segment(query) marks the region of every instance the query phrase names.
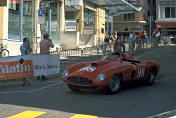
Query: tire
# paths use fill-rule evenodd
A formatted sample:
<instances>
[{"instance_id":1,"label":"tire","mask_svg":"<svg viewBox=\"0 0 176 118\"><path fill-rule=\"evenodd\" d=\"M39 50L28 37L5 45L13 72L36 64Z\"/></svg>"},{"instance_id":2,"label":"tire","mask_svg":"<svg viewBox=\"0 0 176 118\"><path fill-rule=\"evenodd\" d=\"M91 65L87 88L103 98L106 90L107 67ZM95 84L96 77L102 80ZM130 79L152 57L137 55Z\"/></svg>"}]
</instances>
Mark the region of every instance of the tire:
<instances>
[{"instance_id":1,"label":"tire","mask_svg":"<svg viewBox=\"0 0 176 118\"><path fill-rule=\"evenodd\" d=\"M146 79L145 82L146 85L153 85L155 81L156 76L155 73L154 69L150 69Z\"/></svg>"},{"instance_id":2,"label":"tire","mask_svg":"<svg viewBox=\"0 0 176 118\"><path fill-rule=\"evenodd\" d=\"M3 57L8 57L9 55L9 51L6 49L4 49L0 52L2 58Z\"/></svg>"},{"instance_id":3,"label":"tire","mask_svg":"<svg viewBox=\"0 0 176 118\"><path fill-rule=\"evenodd\" d=\"M120 90L121 86L121 79L119 75L114 75L116 76L113 76L108 85L108 86L105 87L105 90L107 94L114 94L118 92Z\"/></svg>"},{"instance_id":4,"label":"tire","mask_svg":"<svg viewBox=\"0 0 176 118\"><path fill-rule=\"evenodd\" d=\"M67 84L69 88L73 91L80 91L80 89L72 85L68 84Z\"/></svg>"}]
</instances>

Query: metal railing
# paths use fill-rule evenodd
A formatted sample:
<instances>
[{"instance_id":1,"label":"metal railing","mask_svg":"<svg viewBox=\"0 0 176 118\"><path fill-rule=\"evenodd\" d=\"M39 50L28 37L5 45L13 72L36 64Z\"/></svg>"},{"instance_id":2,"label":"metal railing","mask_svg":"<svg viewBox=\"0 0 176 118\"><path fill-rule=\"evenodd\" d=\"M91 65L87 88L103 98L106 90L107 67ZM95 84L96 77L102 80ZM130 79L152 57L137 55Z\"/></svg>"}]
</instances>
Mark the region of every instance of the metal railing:
<instances>
[{"instance_id":1,"label":"metal railing","mask_svg":"<svg viewBox=\"0 0 176 118\"><path fill-rule=\"evenodd\" d=\"M59 53L61 57L72 56L82 56L83 52L81 48L76 48L78 49L71 49L65 50L61 50Z\"/></svg>"}]
</instances>

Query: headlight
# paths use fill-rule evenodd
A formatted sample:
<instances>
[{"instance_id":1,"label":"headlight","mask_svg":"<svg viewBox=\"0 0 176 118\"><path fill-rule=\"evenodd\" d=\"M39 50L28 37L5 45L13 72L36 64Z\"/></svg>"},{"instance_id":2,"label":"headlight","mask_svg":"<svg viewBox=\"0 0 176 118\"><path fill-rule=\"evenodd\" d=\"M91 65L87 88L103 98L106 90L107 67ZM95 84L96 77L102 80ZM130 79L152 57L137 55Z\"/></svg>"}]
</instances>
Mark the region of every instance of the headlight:
<instances>
[{"instance_id":1,"label":"headlight","mask_svg":"<svg viewBox=\"0 0 176 118\"><path fill-rule=\"evenodd\" d=\"M97 76L97 81L103 81L105 79L105 75L101 73L102 74L99 74L98 78Z\"/></svg>"},{"instance_id":2,"label":"headlight","mask_svg":"<svg viewBox=\"0 0 176 118\"><path fill-rule=\"evenodd\" d=\"M62 76L63 77L65 77L69 75L69 71L67 70L65 71L64 72Z\"/></svg>"}]
</instances>

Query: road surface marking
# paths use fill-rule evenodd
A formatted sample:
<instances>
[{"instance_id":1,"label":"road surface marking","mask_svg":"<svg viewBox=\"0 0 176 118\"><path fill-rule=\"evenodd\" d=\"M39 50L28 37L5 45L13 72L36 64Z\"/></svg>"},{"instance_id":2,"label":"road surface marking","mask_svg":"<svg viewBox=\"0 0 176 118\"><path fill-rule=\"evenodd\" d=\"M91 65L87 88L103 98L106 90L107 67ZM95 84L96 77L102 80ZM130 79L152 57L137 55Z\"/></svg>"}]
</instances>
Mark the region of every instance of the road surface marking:
<instances>
[{"instance_id":1,"label":"road surface marking","mask_svg":"<svg viewBox=\"0 0 176 118\"><path fill-rule=\"evenodd\" d=\"M47 112L33 111L25 111L23 112L9 117L7 118L34 118L43 114Z\"/></svg>"},{"instance_id":2,"label":"road surface marking","mask_svg":"<svg viewBox=\"0 0 176 118\"><path fill-rule=\"evenodd\" d=\"M175 116L169 117L170 118L176 118L176 114Z\"/></svg>"},{"instance_id":3,"label":"road surface marking","mask_svg":"<svg viewBox=\"0 0 176 118\"><path fill-rule=\"evenodd\" d=\"M4 92L0 92L0 94L4 94L17 93L31 93L39 91L53 86L64 83L62 82L63 81L59 82L46 86L38 88L33 90L25 91L18 91Z\"/></svg>"},{"instance_id":4,"label":"road surface marking","mask_svg":"<svg viewBox=\"0 0 176 118\"><path fill-rule=\"evenodd\" d=\"M77 114L71 117L69 118L97 118L97 116L87 115L79 114Z\"/></svg>"}]
</instances>

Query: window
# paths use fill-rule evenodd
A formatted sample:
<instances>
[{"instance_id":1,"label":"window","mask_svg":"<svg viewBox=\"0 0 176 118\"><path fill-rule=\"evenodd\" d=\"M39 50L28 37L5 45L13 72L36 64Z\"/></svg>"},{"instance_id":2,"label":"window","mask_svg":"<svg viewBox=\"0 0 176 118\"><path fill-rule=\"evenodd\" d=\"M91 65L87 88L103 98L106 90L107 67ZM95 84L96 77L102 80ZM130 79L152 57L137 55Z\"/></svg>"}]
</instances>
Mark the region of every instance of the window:
<instances>
[{"instance_id":1,"label":"window","mask_svg":"<svg viewBox=\"0 0 176 118\"><path fill-rule=\"evenodd\" d=\"M159 10L160 14L160 18L176 18L176 0L160 0L159 2L160 12Z\"/></svg>"},{"instance_id":2,"label":"window","mask_svg":"<svg viewBox=\"0 0 176 118\"><path fill-rule=\"evenodd\" d=\"M176 7L172 7L174 8L171 8L171 18L176 18Z\"/></svg>"},{"instance_id":3,"label":"window","mask_svg":"<svg viewBox=\"0 0 176 118\"><path fill-rule=\"evenodd\" d=\"M171 8L167 7L165 9L165 18L170 18L170 9Z\"/></svg>"},{"instance_id":4,"label":"window","mask_svg":"<svg viewBox=\"0 0 176 118\"><path fill-rule=\"evenodd\" d=\"M85 9L84 13L84 17L85 21L84 19L84 25L90 25L94 24L95 14L93 11L86 9Z\"/></svg>"},{"instance_id":5,"label":"window","mask_svg":"<svg viewBox=\"0 0 176 118\"><path fill-rule=\"evenodd\" d=\"M128 14L124 14L124 20L127 21L134 21L135 19L135 13L130 13Z\"/></svg>"}]
</instances>

